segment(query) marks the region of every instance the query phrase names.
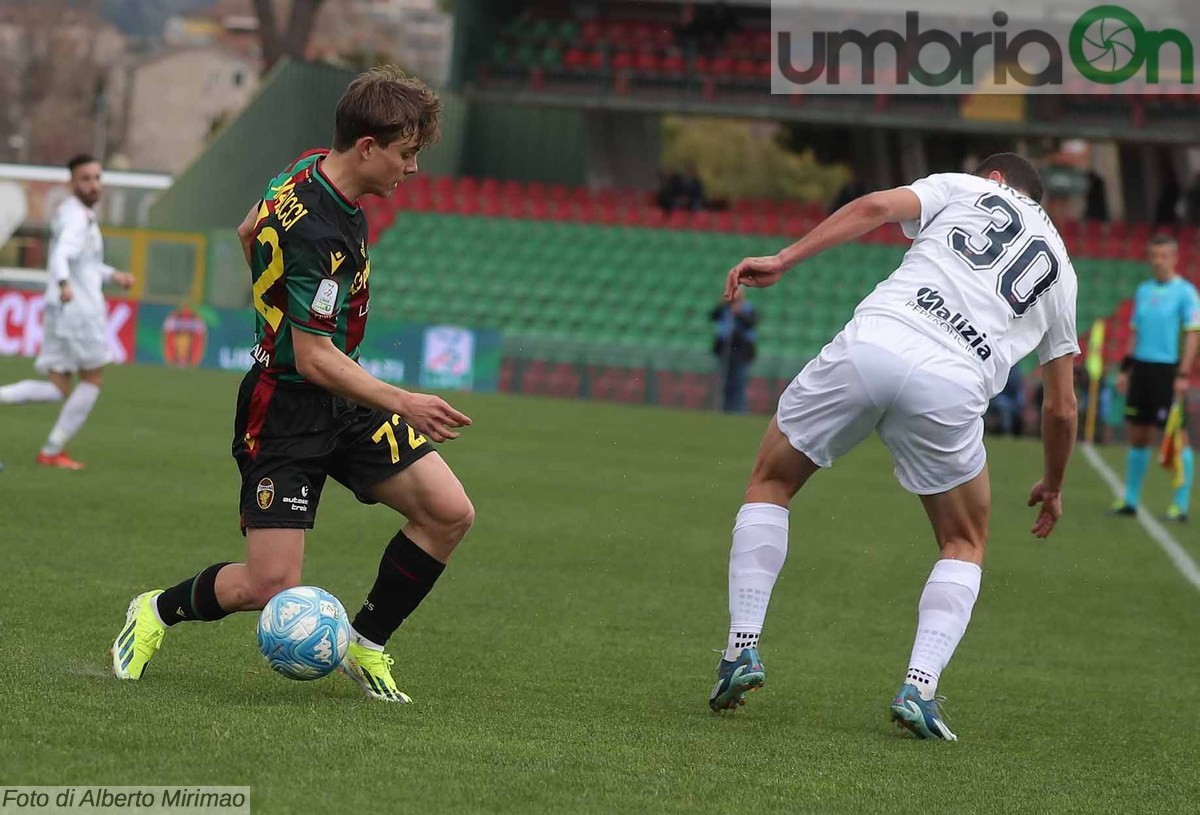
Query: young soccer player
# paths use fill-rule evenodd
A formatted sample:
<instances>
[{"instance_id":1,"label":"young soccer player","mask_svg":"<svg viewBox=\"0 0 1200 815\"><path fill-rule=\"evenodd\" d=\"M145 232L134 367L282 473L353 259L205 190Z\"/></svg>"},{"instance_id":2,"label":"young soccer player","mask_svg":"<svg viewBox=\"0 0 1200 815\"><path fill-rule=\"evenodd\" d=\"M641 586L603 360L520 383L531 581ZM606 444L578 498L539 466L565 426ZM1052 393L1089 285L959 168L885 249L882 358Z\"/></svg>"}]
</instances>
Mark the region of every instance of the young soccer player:
<instances>
[{"instance_id":1,"label":"young soccer player","mask_svg":"<svg viewBox=\"0 0 1200 815\"><path fill-rule=\"evenodd\" d=\"M894 190L872 193L840 209L800 241L771 257L747 258L728 273L726 297L731 298L739 285L764 287L776 284L787 270L825 250L857 238L886 223L900 223L913 242L898 269L859 304L851 321L790 384L764 437L734 526L729 565L729 638L709 701L713 710L733 709L766 680L758 644L772 589L787 555L790 502L808 479L876 431L892 452L897 480L924 503L941 552L919 600L916 638L902 685L889 707L894 720L921 738L954 740L936 699L939 678L965 632L980 590L990 502L982 419L990 399L1004 387L1010 367L1035 348L1044 368L1045 396L1043 413L1044 475L1032 490L1028 505L1041 507L1031 532L1045 538L1061 516L1063 479L1074 441L1077 418L1072 359L1078 352L1075 322L1076 276L1061 238L1039 203L1043 189L1039 174L1023 157L1000 153L985 160L973 174L938 174Z\"/></svg>"},{"instance_id":2,"label":"young soccer player","mask_svg":"<svg viewBox=\"0 0 1200 815\"><path fill-rule=\"evenodd\" d=\"M436 396L413 393L375 379L356 363L370 307L367 226L359 200L364 195L386 196L416 171L418 152L438 137L442 104L430 88L392 68L376 68L354 79L338 104L332 149L307 153L274 179L239 229L252 271L257 338L253 367L243 381L237 399L233 453L241 472L241 525L247 541L243 563L217 562L165 590L146 591L134 598L112 649L113 670L120 679L140 679L168 629L185 622L218 620L235 612L260 610L273 595L300 582L306 530L312 529L327 476L349 488L363 504L381 503L408 519L384 550L375 581L353 621L352 641L342 668L371 698L395 702L411 701L395 684L384 645L435 585L453 551L472 525L475 510L458 480L430 443L454 439L471 420Z\"/></svg>"},{"instance_id":3,"label":"young soccer player","mask_svg":"<svg viewBox=\"0 0 1200 815\"><path fill-rule=\"evenodd\" d=\"M106 332L107 308L101 287L108 281L128 290L135 278L104 263L104 245L95 209L102 196L101 164L90 155L81 154L68 161L71 195L58 206L52 219L44 313L42 348L35 362L35 369L47 376L47 380L25 380L0 387L0 404L22 404L64 401L59 417L35 460L39 465L69 470L81 470L85 466L66 453L66 445L82 429L102 390L104 369L112 360Z\"/></svg>"}]
</instances>

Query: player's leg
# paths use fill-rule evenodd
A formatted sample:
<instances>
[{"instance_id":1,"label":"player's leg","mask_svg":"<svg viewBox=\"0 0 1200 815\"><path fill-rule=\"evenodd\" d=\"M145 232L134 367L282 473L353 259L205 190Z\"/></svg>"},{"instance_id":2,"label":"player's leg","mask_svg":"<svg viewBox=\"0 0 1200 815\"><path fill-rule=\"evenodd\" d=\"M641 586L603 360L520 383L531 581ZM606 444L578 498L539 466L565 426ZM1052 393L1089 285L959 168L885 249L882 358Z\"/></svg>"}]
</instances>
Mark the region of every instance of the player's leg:
<instances>
[{"instance_id":1,"label":"player's leg","mask_svg":"<svg viewBox=\"0 0 1200 815\"><path fill-rule=\"evenodd\" d=\"M1172 503L1168 511L1167 519L1178 522L1185 522L1189 519L1190 505L1190 497L1194 481L1195 469L1194 452L1191 446L1188 434L1186 430L1181 433L1181 441L1183 448L1181 454L1183 474L1183 481L1175 490Z\"/></svg>"},{"instance_id":2,"label":"player's leg","mask_svg":"<svg viewBox=\"0 0 1200 815\"><path fill-rule=\"evenodd\" d=\"M916 369L912 373L879 424L879 435L892 454L897 479L907 491L920 497L933 528L940 555L926 582L918 606L918 625L906 678L890 705L891 718L920 737L952 740L956 738L946 725L935 695L939 678L965 631L979 590L990 508L990 488L983 437L987 401L975 378L965 374L958 380Z\"/></svg>"},{"instance_id":3,"label":"player's leg","mask_svg":"<svg viewBox=\"0 0 1200 815\"><path fill-rule=\"evenodd\" d=\"M389 639L432 590L451 555L474 521L474 508L454 473L425 438L411 430L399 416L354 406L348 417L346 429L339 440L329 473L366 504L382 503L404 516L407 521L386 546L379 563L376 578L352 624L351 644L342 669L373 699L408 703L409 697L398 690L390 670L393 660L383 651Z\"/></svg>"},{"instance_id":4,"label":"player's leg","mask_svg":"<svg viewBox=\"0 0 1200 815\"><path fill-rule=\"evenodd\" d=\"M283 386L255 370L246 375L238 394L232 451L241 476L239 511L247 543L244 563L221 562L208 566L167 589L141 593L130 605L125 625L113 646L114 671L119 678L138 679L161 642L167 628L182 622L212 622L236 612L261 609L273 595L300 582L306 529L312 529L326 477L326 463L333 446L331 398L305 389L280 392Z\"/></svg>"},{"instance_id":5,"label":"player's leg","mask_svg":"<svg viewBox=\"0 0 1200 815\"><path fill-rule=\"evenodd\" d=\"M47 376L50 381L26 380L0 388L0 404L20 404L38 402L56 402L65 399L70 392L74 367L70 345L57 331L57 309L49 308L44 312L43 338L41 350L34 364L35 370Z\"/></svg>"},{"instance_id":6,"label":"player's leg","mask_svg":"<svg viewBox=\"0 0 1200 815\"><path fill-rule=\"evenodd\" d=\"M103 366L80 371L78 382L68 395L60 411L59 416L39 454L38 462L70 469L81 469L82 465L70 459L64 452L65 447L83 426L95 405L99 397L103 383ZM61 386L61 382L55 382L56 386Z\"/></svg>"},{"instance_id":7,"label":"player's leg","mask_svg":"<svg viewBox=\"0 0 1200 815\"><path fill-rule=\"evenodd\" d=\"M891 706L892 719L922 738L955 740L938 708L936 691L940 677L966 631L980 588L990 509L990 483L988 473L986 469L972 480L945 493L922 496L922 502L932 525L941 556L932 569L919 600L917 629L904 681Z\"/></svg>"},{"instance_id":8,"label":"player's leg","mask_svg":"<svg viewBox=\"0 0 1200 815\"><path fill-rule=\"evenodd\" d=\"M70 391L71 375L49 371L47 380L25 380L0 387L0 404L24 404L61 401L66 398Z\"/></svg>"},{"instance_id":9,"label":"player's leg","mask_svg":"<svg viewBox=\"0 0 1200 815\"><path fill-rule=\"evenodd\" d=\"M305 530L286 528L282 529L246 529L246 561L242 563L221 562L211 565L166 590L154 590L135 596L128 609L125 624L112 647L113 669L117 678L140 680L149 661L160 647L167 629L182 622L214 622L236 612L259 610L278 592L299 584L303 558Z\"/></svg>"},{"instance_id":10,"label":"player's leg","mask_svg":"<svg viewBox=\"0 0 1200 815\"><path fill-rule=\"evenodd\" d=\"M905 375L905 365L897 357L877 347L856 344L845 331L804 368L780 398L778 409L762 440L740 510L735 520L729 560L729 601L730 623L727 646L718 665L716 683L708 700L713 711L740 707L746 693L765 683L765 671L757 648L773 588L787 556L789 525L789 503L818 468L830 465L871 433L883 412L877 405L887 403Z\"/></svg>"},{"instance_id":11,"label":"player's leg","mask_svg":"<svg viewBox=\"0 0 1200 815\"><path fill-rule=\"evenodd\" d=\"M367 490L370 499L389 507L405 517L407 522L388 543L380 560L375 580L352 623L351 647L346 662L346 671L370 696L388 701L408 702L409 697L397 689L390 673L391 660L383 650L391 637L431 592L453 552L473 525L474 508L462 485L444 460L436 452L422 456L405 469Z\"/></svg>"},{"instance_id":12,"label":"player's leg","mask_svg":"<svg viewBox=\"0 0 1200 815\"><path fill-rule=\"evenodd\" d=\"M1124 494L1114 507L1114 514L1130 516L1135 515L1140 502L1143 483L1151 463L1154 434L1154 425L1148 422L1130 421L1127 425L1127 439L1128 445Z\"/></svg>"},{"instance_id":13,"label":"player's leg","mask_svg":"<svg viewBox=\"0 0 1200 815\"><path fill-rule=\"evenodd\" d=\"M728 568L728 593L730 620L727 645L718 664L716 683L710 695L709 705L714 710L732 709L744 704L744 695L765 683L765 670L757 649L772 591L787 556L790 501L812 475L820 469L807 455L798 451L778 427L777 419L773 417L760 445L741 507L735 519Z\"/></svg>"},{"instance_id":14,"label":"player's leg","mask_svg":"<svg viewBox=\"0 0 1200 815\"><path fill-rule=\"evenodd\" d=\"M1140 503L1143 483L1151 464L1157 432L1165 426L1174 398L1175 368L1170 365L1159 365L1139 362L1135 364L1130 374L1126 412L1127 420L1129 450L1127 454L1127 467L1125 493L1114 505L1114 515L1134 516Z\"/></svg>"}]
</instances>

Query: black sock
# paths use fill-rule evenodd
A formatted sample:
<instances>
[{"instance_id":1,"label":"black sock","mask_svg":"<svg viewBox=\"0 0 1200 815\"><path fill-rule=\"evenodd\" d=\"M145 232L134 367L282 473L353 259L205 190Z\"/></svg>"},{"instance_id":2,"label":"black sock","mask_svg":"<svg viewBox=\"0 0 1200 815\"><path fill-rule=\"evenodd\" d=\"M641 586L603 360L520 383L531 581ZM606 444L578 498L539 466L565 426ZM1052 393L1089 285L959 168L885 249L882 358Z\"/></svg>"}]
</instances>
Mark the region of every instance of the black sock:
<instances>
[{"instance_id":1,"label":"black sock","mask_svg":"<svg viewBox=\"0 0 1200 815\"><path fill-rule=\"evenodd\" d=\"M353 627L359 635L379 645L384 645L399 626L418 606L429 592L445 568L445 564L441 563L414 544L403 532L398 532L388 545L381 560L377 578L366 600L353 621Z\"/></svg>"},{"instance_id":2,"label":"black sock","mask_svg":"<svg viewBox=\"0 0 1200 815\"><path fill-rule=\"evenodd\" d=\"M230 562L223 562L208 567L194 576L166 590L156 598L159 616L168 627L184 621L215 621L224 618L230 613L220 607L215 592L216 574Z\"/></svg>"}]
</instances>

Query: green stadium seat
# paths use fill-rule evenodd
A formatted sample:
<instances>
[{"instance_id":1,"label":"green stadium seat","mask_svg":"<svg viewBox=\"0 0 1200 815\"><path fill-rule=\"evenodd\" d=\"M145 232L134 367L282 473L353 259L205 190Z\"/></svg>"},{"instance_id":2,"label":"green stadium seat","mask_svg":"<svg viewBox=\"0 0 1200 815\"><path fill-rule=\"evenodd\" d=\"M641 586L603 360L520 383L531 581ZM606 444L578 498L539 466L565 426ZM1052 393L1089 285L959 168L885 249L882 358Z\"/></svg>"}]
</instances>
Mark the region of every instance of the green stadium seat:
<instances>
[{"instance_id":1,"label":"green stadium seat","mask_svg":"<svg viewBox=\"0 0 1200 815\"><path fill-rule=\"evenodd\" d=\"M767 237L405 212L380 234L372 250L375 307L410 322L449 321L497 327L531 359L544 343L588 361L609 352L622 364L631 364L638 353L670 360L683 371L711 365L712 325L708 317L719 296L723 275L738 258L777 251L780 241ZM749 292L750 301L764 314L759 334L761 365L779 367L788 377L840 330L857 304L901 259L904 247L875 244L844 245L810 262L780 286ZM1074 262L1080 277L1079 326L1084 332L1093 320L1111 314L1145 275L1138 261L1079 259Z\"/></svg>"}]
</instances>

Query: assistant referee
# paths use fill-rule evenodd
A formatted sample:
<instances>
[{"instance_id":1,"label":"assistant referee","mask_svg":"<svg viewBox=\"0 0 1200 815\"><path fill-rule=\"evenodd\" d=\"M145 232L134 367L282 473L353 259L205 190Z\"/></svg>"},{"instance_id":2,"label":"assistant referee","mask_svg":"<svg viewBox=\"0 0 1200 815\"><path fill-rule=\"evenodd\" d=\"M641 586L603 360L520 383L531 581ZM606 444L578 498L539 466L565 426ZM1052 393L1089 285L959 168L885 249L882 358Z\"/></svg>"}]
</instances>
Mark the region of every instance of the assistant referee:
<instances>
[{"instance_id":1,"label":"assistant referee","mask_svg":"<svg viewBox=\"0 0 1200 815\"><path fill-rule=\"evenodd\" d=\"M1127 436L1129 441L1125 494L1114 507L1115 515L1135 515L1140 501L1143 481L1151 461L1151 446L1166 423L1172 404L1185 398L1189 387L1189 376L1200 342L1200 296L1193 285L1176 274L1178 247L1172 236L1158 235L1149 242L1148 258L1154 277L1140 284L1136 292L1131 326L1133 330L1128 354L1123 361L1117 388L1126 395ZM1177 491L1167 513L1168 520L1183 522L1187 520L1190 494L1194 473L1194 455L1185 435L1183 457L1185 481ZM1181 336L1186 336L1181 357Z\"/></svg>"}]
</instances>

